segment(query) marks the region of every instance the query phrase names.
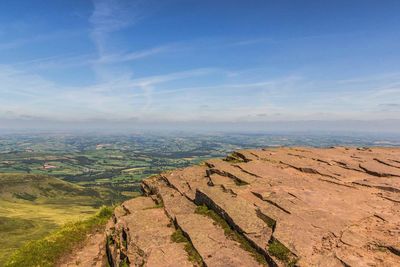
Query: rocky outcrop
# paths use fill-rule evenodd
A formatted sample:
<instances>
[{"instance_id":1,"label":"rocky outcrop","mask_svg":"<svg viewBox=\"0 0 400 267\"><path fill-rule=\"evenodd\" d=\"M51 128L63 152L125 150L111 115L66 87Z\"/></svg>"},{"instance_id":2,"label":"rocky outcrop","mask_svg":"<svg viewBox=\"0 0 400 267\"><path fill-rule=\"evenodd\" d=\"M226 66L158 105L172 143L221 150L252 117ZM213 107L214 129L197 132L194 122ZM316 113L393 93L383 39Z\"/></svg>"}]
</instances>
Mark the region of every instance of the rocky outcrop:
<instances>
[{"instance_id":1,"label":"rocky outcrop","mask_svg":"<svg viewBox=\"0 0 400 267\"><path fill-rule=\"evenodd\" d=\"M257 150L238 151L224 159L209 160L202 165L167 172L145 179L142 184L143 196L127 201L116 209L106 231L106 253L110 266L346 266L398 266L400 259L400 149L386 148L359 149L338 147L326 149L306 148L272 148Z\"/></svg>"}]
</instances>

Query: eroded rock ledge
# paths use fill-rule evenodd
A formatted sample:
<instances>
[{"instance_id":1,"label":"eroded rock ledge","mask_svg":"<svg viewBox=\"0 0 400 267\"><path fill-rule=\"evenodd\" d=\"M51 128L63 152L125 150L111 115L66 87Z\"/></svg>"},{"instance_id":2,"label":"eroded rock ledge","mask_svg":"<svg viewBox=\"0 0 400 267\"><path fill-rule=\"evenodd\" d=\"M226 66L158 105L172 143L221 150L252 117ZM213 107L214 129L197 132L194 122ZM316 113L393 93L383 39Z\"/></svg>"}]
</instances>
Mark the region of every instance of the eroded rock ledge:
<instances>
[{"instance_id":1,"label":"eroded rock ledge","mask_svg":"<svg viewBox=\"0 0 400 267\"><path fill-rule=\"evenodd\" d=\"M388 148L338 148L325 149L307 148L272 148L257 150L238 151L224 159L212 159L201 165L168 172L144 180L142 184L144 195L126 202L116 209L112 220L108 225L106 246L109 266L306 266L398 266L400 259L400 149Z\"/></svg>"}]
</instances>

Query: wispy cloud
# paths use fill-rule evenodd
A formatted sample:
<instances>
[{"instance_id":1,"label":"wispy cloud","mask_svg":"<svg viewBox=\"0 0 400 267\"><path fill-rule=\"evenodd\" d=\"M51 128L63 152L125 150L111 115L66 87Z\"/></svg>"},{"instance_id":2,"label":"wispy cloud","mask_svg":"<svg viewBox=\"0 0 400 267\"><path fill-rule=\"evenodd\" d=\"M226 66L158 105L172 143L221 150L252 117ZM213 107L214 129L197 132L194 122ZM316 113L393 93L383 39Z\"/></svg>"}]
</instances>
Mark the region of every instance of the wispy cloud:
<instances>
[{"instance_id":1,"label":"wispy cloud","mask_svg":"<svg viewBox=\"0 0 400 267\"><path fill-rule=\"evenodd\" d=\"M80 119L97 118L129 118L135 116L143 116L151 103L151 95L153 88L172 81L189 79L198 76L207 75L216 71L211 69L199 69L181 72L138 78L134 79L129 76L119 76L112 79L91 85L83 86L62 86L37 75L5 66L0 66L0 80L2 97L0 100L0 116L9 116L10 111L16 116L24 116L29 114L33 116L43 117L55 119L69 119L76 118Z\"/></svg>"},{"instance_id":2,"label":"wispy cloud","mask_svg":"<svg viewBox=\"0 0 400 267\"><path fill-rule=\"evenodd\" d=\"M86 17L89 28L83 31L87 43L76 53L67 49L62 52L54 50L57 55L43 53L44 57L0 66L0 117L13 118L82 121L87 120L128 120L135 117L137 121L165 121L264 122L269 120L340 119L357 119L368 118L379 119L396 118L400 116L400 74L396 72L352 77L347 73L325 74L308 72L298 68L299 63L283 58L276 66L269 59L275 56L265 50L264 44L290 42L297 39L284 38L276 40L260 36L242 38L244 34L233 36L189 36L184 40L178 40L182 35L176 35L170 43L162 43L163 37L141 40L140 32L141 20L149 17L149 10L142 0L93 0L93 11ZM63 32L57 32L53 34L13 40L0 44L0 50L23 47L29 44L50 41L54 39L61 40ZM313 42L329 36L298 37ZM155 63L154 67L147 64L146 59ZM328 77L339 77L343 74L343 79ZM68 77L74 77L70 83Z\"/></svg>"},{"instance_id":3,"label":"wispy cloud","mask_svg":"<svg viewBox=\"0 0 400 267\"><path fill-rule=\"evenodd\" d=\"M143 1L135 0L93 0L94 9L92 14L89 19L91 26L90 36L94 43L98 54L97 58L90 62L93 70L97 75L101 82L106 83L113 83L118 80L130 81L133 74L134 70L118 69L118 63L125 63L156 55L168 50L172 46L159 46L137 51L122 52L118 51L116 52L109 48L110 36L114 33L125 29L132 26L144 16ZM151 84L143 84L139 86L144 93L146 101L144 109L146 109L151 105L152 99L152 89ZM135 83L127 86L137 86ZM107 66L111 64L112 66Z\"/></svg>"},{"instance_id":4,"label":"wispy cloud","mask_svg":"<svg viewBox=\"0 0 400 267\"><path fill-rule=\"evenodd\" d=\"M65 68L84 67L82 66L89 67L95 65L102 65L122 63L131 62L143 59L163 53L170 51L175 46L171 45L164 45L162 46L156 47L144 50L134 52L118 53L112 53L104 55L100 57L94 53L88 54L82 54L78 55L70 54L54 56L47 57L24 61L11 64L11 66L22 68L27 70L42 69L60 69Z\"/></svg>"},{"instance_id":5,"label":"wispy cloud","mask_svg":"<svg viewBox=\"0 0 400 267\"><path fill-rule=\"evenodd\" d=\"M77 67L90 66L97 60L97 56L94 54L82 54L78 55L70 54L64 54L66 55L50 56L51 57L38 58L31 60L23 61L14 63L9 65L11 66L29 71L42 70L49 70L71 68Z\"/></svg>"},{"instance_id":6,"label":"wispy cloud","mask_svg":"<svg viewBox=\"0 0 400 267\"><path fill-rule=\"evenodd\" d=\"M277 42L271 38L248 38L250 39L246 39L233 42L229 45L238 46L244 46L257 44L264 43L273 43Z\"/></svg>"},{"instance_id":7,"label":"wispy cloud","mask_svg":"<svg viewBox=\"0 0 400 267\"><path fill-rule=\"evenodd\" d=\"M107 52L106 44L108 35L114 32L121 30L134 24L140 17L140 1L134 1L136 0L128 1L106 0L93 0L94 10L89 20L92 26L90 35L96 46L100 57L101 57Z\"/></svg>"},{"instance_id":8,"label":"wispy cloud","mask_svg":"<svg viewBox=\"0 0 400 267\"><path fill-rule=\"evenodd\" d=\"M73 30L61 30L59 31L50 33L40 34L36 34L30 37L16 39L6 42L0 42L0 51L18 48L29 45L33 45L33 44L45 42L53 40L67 39L68 38L75 37L81 35L86 32L83 31Z\"/></svg>"},{"instance_id":9,"label":"wispy cloud","mask_svg":"<svg viewBox=\"0 0 400 267\"><path fill-rule=\"evenodd\" d=\"M171 49L173 45L164 45L166 46L161 46L139 51L134 52L122 53L118 53L103 55L97 60L96 59L95 63L108 64L113 63L117 63L133 61L162 53L167 51Z\"/></svg>"}]
</instances>

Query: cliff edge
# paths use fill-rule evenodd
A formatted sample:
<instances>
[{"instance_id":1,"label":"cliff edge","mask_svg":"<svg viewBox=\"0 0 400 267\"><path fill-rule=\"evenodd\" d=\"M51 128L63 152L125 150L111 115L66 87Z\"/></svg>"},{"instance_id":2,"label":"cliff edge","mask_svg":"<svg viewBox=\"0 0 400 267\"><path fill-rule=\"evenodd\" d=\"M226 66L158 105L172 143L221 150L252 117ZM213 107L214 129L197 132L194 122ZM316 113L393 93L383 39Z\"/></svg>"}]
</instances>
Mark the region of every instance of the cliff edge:
<instances>
[{"instance_id":1,"label":"cliff edge","mask_svg":"<svg viewBox=\"0 0 400 267\"><path fill-rule=\"evenodd\" d=\"M224 159L209 160L202 165L171 171L146 179L142 182L143 196L125 202L116 209L106 231L106 254L110 266L307 266L398 266L400 259L400 148L343 148L339 147L322 149L312 148L274 148L238 151Z\"/></svg>"}]
</instances>

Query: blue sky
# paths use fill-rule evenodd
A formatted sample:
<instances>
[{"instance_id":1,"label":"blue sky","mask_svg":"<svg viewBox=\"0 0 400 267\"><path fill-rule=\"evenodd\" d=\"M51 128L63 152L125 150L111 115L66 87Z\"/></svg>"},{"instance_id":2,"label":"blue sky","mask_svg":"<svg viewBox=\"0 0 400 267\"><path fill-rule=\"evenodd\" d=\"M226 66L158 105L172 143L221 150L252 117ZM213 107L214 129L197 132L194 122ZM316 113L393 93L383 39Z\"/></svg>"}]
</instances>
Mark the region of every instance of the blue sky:
<instances>
[{"instance_id":1,"label":"blue sky","mask_svg":"<svg viewBox=\"0 0 400 267\"><path fill-rule=\"evenodd\" d=\"M126 1L120 0L8 1L0 1L0 119L3 125L17 121L23 124L32 121L75 122L117 121L129 123L201 123L205 121L217 123L267 123L273 121L293 121L384 120L400 118L400 2L387 0L317 1L306 0L290 1L246 0L224 1L166 0Z\"/></svg>"}]
</instances>

